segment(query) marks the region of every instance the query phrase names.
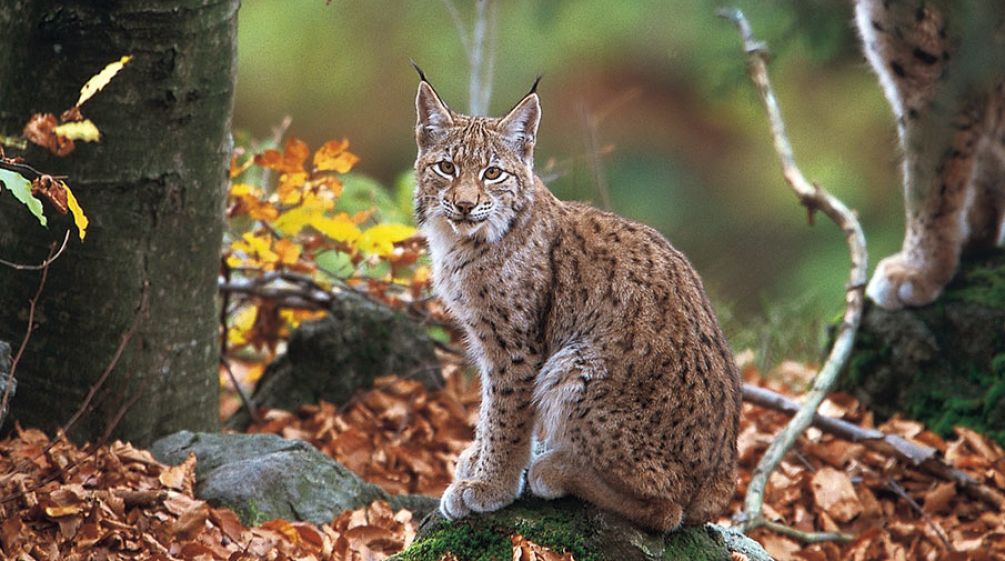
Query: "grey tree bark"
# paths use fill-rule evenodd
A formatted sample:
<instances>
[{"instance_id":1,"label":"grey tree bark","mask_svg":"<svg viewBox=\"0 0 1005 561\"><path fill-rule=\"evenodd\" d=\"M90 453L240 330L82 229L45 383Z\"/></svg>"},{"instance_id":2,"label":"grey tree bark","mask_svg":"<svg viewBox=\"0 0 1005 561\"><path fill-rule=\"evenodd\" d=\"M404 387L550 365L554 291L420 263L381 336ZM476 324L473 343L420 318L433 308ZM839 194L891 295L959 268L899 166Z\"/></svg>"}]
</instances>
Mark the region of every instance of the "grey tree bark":
<instances>
[{"instance_id":1,"label":"grey tree bark","mask_svg":"<svg viewBox=\"0 0 1005 561\"><path fill-rule=\"evenodd\" d=\"M36 315L36 328L17 372L19 387L10 412L21 424L52 430L65 422L112 359L122 337L136 317L145 293L149 306L131 340L94 403L95 410L85 415L71 434L78 440L97 439L125 405L129 406L114 435L141 444L176 430L212 430L218 427L218 339L216 286L222 237L227 164L231 150L230 130L236 65L236 17L240 0L3 0L0 11L0 134L17 135L34 112L60 113L75 103L81 84L107 64L129 54L134 58L112 82L83 106L83 112L103 132L100 144L80 143L69 157L57 158L34 146L25 153L28 162L46 173L65 175L91 222L85 243L76 240L52 266ZM8 193L0 193L0 258L23 263L40 263L53 240L61 240L70 220L49 213L49 230L43 228ZM38 282L38 273L0 267L0 339L19 342L26 331L27 303Z\"/></svg>"}]
</instances>

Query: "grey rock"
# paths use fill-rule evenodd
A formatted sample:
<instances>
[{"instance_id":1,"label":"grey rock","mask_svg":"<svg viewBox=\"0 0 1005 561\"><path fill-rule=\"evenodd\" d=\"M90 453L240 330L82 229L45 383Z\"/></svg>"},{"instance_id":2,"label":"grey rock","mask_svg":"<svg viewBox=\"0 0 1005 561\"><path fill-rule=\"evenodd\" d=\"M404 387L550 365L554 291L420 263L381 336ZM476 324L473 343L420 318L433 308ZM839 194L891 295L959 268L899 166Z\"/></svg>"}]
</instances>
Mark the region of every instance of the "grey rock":
<instances>
[{"instance_id":1,"label":"grey rock","mask_svg":"<svg viewBox=\"0 0 1005 561\"><path fill-rule=\"evenodd\" d=\"M303 404L316 403L321 400L337 403L345 403L356 390L370 388L375 378L390 374L418 380L431 389L442 386L439 362L434 352L435 344L422 327L406 316L385 306L355 294L343 292L335 295L329 315L319 320L304 323L292 333L286 352L268 366L251 399L257 407L292 410ZM243 410L227 423L230 428L242 429L250 420Z\"/></svg>"},{"instance_id":2,"label":"grey rock","mask_svg":"<svg viewBox=\"0 0 1005 561\"><path fill-rule=\"evenodd\" d=\"M0 340L0 400L2 400L4 394L8 394L8 403L6 407L0 406L0 429L3 429L4 421L8 412L10 400L16 392L17 382L15 378L9 377L11 366L11 348L9 344ZM8 384L10 388L8 391Z\"/></svg>"},{"instance_id":3,"label":"grey rock","mask_svg":"<svg viewBox=\"0 0 1005 561\"><path fill-rule=\"evenodd\" d=\"M306 442L291 440L268 434L240 434L196 433L182 431L164 437L153 444L150 450L159 461L175 465L185 460L190 452L196 455L196 496L215 505L232 509L246 525L254 525L273 519L308 521L317 524L328 523L341 512L367 505L376 500L386 500L395 508L412 508L423 513L434 507L437 500L425 497L392 497L378 487L365 481Z\"/></svg>"}]
</instances>

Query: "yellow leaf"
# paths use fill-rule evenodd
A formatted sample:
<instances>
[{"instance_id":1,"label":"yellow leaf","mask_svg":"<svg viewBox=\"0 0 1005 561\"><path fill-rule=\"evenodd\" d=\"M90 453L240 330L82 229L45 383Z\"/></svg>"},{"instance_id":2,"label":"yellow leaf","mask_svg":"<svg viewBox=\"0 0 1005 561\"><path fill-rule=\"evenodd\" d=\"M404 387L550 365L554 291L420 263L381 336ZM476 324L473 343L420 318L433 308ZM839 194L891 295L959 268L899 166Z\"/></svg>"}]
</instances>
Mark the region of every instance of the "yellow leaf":
<instances>
[{"instance_id":1,"label":"yellow leaf","mask_svg":"<svg viewBox=\"0 0 1005 561\"><path fill-rule=\"evenodd\" d=\"M100 133L96 126L90 120L86 120L65 123L54 128L52 131L61 137L72 140L79 140L87 142L96 142L100 140Z\"/></svg>"},{"instance_id":2,"label":"yellow leaf","mask_svg":"<svg viewBox=\"0 0 1005 561\"><path fill-rule=\"evenodd\" d=\"M310 223L313 227L330 239L341 242L353 242L361 236L359 228L343 212L337 216L333 218L322 216L314 218Z\"/></svg>"},{"instance_id":3,"label":"yellow leaf","mask_svg":"<svg viewBox=\"0 0 1005 561\"><path fill-rule=\"evenodd\" d=\"M291 328L296 328L304 321L322 318L326 315L326 311L320 310L290 309L283 309L279 311L281 319L284 319Z\"/></svg>"},{"instance_id":4,"label":"yellow leaf","mask_svg":"<svg viewBox=\"0 0 1005 561\"><path fill-rule=\"evenodd\" d=\"M109 64L102 70L87 81L81 89L79 98L76 104L79 107L96 93L105 87L116 74L131 60L132 56L124 56L119 60Z\"/></svg>"},{"instance_id":5,"label":"yellow leaf","mask_svg":"<svg viewBox=\"0 0 1005 561\"><path fill-rule=\"evenodd\" d=\"M313 161L315 169L319 171L335 171L338 173L345 173L351 170L354 165L358 162L359 158L355 155L348 151L349 144L348 140L343 139L342 141L331 140L327 142L315 152Z\"/></svg>"},{"instance_id":6,"label":"yellow leaf","mask_svg":"<svg viewBox=\"0 0 1005 561\"><path fill-rule=\"evenodd\" d=\"M83 241L86 235L87 228L89 224L89 220L84 213L75 196L65 182L61 183L66 193L67 199L67 207L73 216L74 222L78 230L78 234L81 241Z\"/></svg>"},{"instance_id":7,"label":"yellow leaf","mask_svg":"<svg viewBox=\"0 0 1005 561\"><path fill-rule=\"evenodd\" d=\"M272 250L272 238L268 234L262 235L256 235L250 232L242 235L242 238L231 243L231 249L234 253L226 260L231 267L240 267L245 266L262 268L266 270L272 270L279 259L278 254Z\"/></svg>"},{"instance_id":8,"label":"yellow leaf","mask_svg":"<svg viewBox=\"0 0 1005 561\"><path fill-rule=\"evenodd\" d=\"M44 509L47 516L51 518L57 518L77 514L82 511L82 505L74 504L75 505L59 506L48 506Z\"/></svg>"},{"instance_id":9,"label":"yellow leaf","mask_svg":"<svg viewBox=\"0 0 1005 561\"><path fill-rule=\"evenodd\" d=\"M387 256L392 252L394 248L393 244L407 239L413 236L416 232L415 228L409 226L398 224L381 224L372 227L363 232L356 245L364 252L383 256Z\"/></svg>"},{"instance_id":10,"label":"yellow leaf","mask_svg":"<svg viewBox=\"0 0 1005 561\"><path fill-rule=\"evenodd\" d=\"M236 313L230 323L227 335L228 343L235 346L246 345L249 341L249 335L254 325L257 318L258 310L257 306L249 306L243 308Z\"/></svg>"}]
</instances>

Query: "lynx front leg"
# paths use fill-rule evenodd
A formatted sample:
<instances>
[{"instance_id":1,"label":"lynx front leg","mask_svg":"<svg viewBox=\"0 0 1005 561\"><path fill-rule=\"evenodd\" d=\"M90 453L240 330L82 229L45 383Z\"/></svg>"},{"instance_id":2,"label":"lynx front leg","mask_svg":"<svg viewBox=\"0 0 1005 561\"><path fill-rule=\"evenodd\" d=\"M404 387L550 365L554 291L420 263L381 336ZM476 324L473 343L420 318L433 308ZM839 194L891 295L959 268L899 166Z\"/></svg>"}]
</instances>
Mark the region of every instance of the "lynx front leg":
<instances>
[{"instance_id":1,"label":"lynx front leg","mask_svg":"<svg viewBox=\"0 0 1005 561\"><path fill-rule=\"evenodd\" d=\"M977 124L956 129L947 148L940 151L917 149L913 154L910 140L915 139L919 142L933 142L929 139L917 138L931 130L913 134L908 125L908 155L905 164L906 233L901 252L880 261L866 291L872 300L886 309L925 305L935 300L953 276L958 265L961 251L968 238L968 215L972 199Z\"/></svg>"},{"instance_id":2,"label":"lynx front leg","mask_svg":"<svg viewBox=\"0 0 1005 561\"><path fill-rule=\"evenodd\" d=\"M463 517L472 512L487 512L500 509L511 503L522 491L522 472L529 461L533 415L531 396L535 371L531 364L535 362L522 359L515 363L511 360L505 365L482 375L482 401L475 440L459 459L454 480L441 497L440 510L445 516L452 519Z\"/></svg>"},{"instance_id":3,"label":"lynx front leg","mask_svg":"<svg viewBox=\"0 0 1005 561\"><path fill-rule=\"evenodd\" d=\"M882 307L889 309L928 304L936 298L955 272L961 249L967 238L967 207L972 200L970 187L984 110L978 101L969 104L949 82L952 73L947 70L956 56L954 43L943 31L947 28L946 15L935 4L870 0L856 0L856 17L867 57L877 74L897 119L900 139L904 153L903 177L906 212L906 235L900 252L881 261L867 289L868 296Z\"/></svg>"}]
</instances>

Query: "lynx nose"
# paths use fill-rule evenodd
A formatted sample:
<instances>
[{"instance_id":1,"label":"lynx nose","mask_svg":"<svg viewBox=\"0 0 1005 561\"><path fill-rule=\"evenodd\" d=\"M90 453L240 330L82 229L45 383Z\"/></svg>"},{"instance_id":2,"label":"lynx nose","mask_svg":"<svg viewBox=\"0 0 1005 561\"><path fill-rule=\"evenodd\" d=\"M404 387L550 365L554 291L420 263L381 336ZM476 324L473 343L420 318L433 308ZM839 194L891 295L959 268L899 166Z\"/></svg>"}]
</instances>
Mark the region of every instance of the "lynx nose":
<instances>
[{"instance_id":1,"label":"lynx nose","mask_svg":"<svg viewBox=\"0 0 1005 561\"><path fill-rule=\"evenodd\" d=\"M475 201L467 200L455 200L453 203L455 207L461 214L465 216L469 214L473 210L476 205Z\"/></svg>"}]
</instances>

